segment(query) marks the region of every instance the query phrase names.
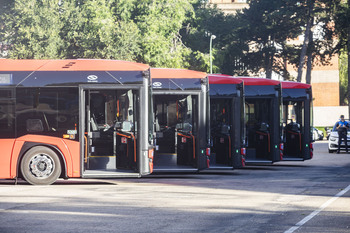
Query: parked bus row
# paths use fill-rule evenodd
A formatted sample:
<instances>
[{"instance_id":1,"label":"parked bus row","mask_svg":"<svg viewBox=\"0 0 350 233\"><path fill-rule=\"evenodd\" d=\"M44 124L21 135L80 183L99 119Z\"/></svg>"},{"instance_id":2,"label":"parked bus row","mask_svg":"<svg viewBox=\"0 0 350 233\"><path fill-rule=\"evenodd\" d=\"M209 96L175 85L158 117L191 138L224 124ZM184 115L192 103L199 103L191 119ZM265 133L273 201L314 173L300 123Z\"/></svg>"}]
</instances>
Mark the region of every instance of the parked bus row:
<instances>
[{"instance_id":1,"label":"parked bus row","mask_svg":"<svg viewBox=\"0 0 350 233\"><path fill-rule=\"evenodd\" d=\"M152 173L169 172L196 172L203 169L230 169L243 167L247 164L271 163L283 160L304 160L312 158L312 94L310 85L292 82L282 82L260 78L234 77L226 75L210 75L192 70L151 68L147 65L132 62L108 60L18 60L0 59L0 146L2 150L0 157L0 179L13 179L22 178L32 184L43 185L54 183L59 177L67 179L76 177L85 178L141 177Z\"/></svg>"}]
</instances>

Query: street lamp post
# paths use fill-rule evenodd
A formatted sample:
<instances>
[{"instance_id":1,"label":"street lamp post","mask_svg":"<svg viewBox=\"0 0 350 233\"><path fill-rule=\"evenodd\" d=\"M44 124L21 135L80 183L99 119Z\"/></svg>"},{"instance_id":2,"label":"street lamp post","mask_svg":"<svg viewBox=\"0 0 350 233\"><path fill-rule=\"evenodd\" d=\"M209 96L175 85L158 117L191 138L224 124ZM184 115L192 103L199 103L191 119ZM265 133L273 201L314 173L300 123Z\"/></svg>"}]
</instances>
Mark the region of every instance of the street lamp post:
<instances>
[{"instance_id":1,"label":"street lamp post","mask_svg":"<svg viewBox=\"0 0 350 233\"><path fill-rule=\"evenodd\" d=\"M216 39L216 36L215 35L211 35L210 40L210 74L212 74L212 40Z\"/></svg>"}]
</instances>

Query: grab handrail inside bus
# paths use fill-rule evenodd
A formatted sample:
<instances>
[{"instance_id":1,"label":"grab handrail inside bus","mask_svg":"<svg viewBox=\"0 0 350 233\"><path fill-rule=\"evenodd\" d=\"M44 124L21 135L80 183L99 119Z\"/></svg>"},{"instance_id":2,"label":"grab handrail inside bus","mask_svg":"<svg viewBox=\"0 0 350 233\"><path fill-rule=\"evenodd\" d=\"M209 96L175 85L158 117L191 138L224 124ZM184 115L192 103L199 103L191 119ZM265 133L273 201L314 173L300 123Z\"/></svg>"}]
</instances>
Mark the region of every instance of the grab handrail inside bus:
<instances>
[{"instance_id":1,"label":"grab handrail inside bus","mask_svg":"<svg viewBox=\"0 0 350 233\"><path fill-rule=\"evenodd\" d=\"M87 163L87 158L88 160L87 156L88 158L87 154L88 144L88 140L86 136L84 135L85 144L85 148L84 159L85 163Z\"/></svg>"}]
</instances>

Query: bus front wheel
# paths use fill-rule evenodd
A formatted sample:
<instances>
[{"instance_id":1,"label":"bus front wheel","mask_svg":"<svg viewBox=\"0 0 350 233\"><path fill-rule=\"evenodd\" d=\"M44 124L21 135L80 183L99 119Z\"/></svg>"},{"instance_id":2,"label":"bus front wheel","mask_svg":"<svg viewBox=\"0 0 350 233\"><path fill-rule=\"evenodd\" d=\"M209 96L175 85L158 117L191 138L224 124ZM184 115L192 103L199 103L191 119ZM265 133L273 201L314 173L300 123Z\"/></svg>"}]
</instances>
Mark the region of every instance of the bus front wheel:
<instances>
[{"instance_id":1,"label":"bus front wheel","mask_svg":"<svg viewBox=\"0 0 350 233\"><path fill-rule=\"evenodd\" d=\"M26 152L22 160L21 165L21 170L23 178L29 183L33 185L49 185L53 183L57 180L61 173L61 164L59 159L56 153L47 147L42 146L39 146L32 148L27 152Z\"/></svg>"}]
</instances>

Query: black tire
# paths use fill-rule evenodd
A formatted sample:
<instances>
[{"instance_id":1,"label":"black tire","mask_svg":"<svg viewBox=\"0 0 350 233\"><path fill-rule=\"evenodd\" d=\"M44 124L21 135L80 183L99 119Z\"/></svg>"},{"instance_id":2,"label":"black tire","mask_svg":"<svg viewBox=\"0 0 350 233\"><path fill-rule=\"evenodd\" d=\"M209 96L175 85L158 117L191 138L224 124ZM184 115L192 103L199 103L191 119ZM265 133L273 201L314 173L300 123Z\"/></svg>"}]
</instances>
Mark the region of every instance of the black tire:
<instances>
[{"instance_id":1,"label":"black tire","mask_svg":"<svg viewBox=\"0 0 350 233\"><path fill-rule=\"evenodd\" d=\"M336 150L332 150L328 149L329 154L330 153L334 153L335 151Z\"/></svg>"},{"instance_id":2,"label":"black tire","mask_svg":"<svg viewBox=\"0 0 350 233\"><path fill-rule=\"evenodd\" d=\"M36 146L27 151L24 156L21 162L21 167L20 165L22 175L25 180L29 183L33 185L49 185L55 182L59 177L61 173L61 164L59 159L56 153L52 150L47 147L43 146Z\"/></svg>"}]
</instances>

